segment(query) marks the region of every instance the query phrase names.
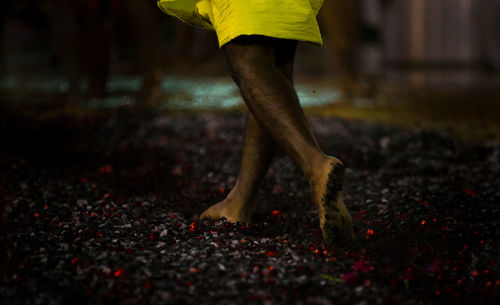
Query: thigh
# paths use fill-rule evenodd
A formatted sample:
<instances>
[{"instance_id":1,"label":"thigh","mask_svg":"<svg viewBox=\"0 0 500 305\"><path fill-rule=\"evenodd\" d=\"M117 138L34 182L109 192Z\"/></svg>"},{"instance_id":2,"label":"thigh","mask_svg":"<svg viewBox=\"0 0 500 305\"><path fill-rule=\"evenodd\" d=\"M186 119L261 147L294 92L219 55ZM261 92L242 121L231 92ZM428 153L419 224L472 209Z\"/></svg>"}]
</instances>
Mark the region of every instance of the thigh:
<instances>
[{"instance_id":1,"label":"thigh","mask_svg":"<svg viewBox=\"0 0 500 305\"><path fill-rule=\"evenodd\" d=\"M274 59L275 53L275 45L274 38L264 36L254 35L242 35L233 39L222 47L227 59L230 60L237 60L239 59L251 61L267 59Z\"/></svg>"},{"instance_id":2,"label":"thigh","mask_svg":"<svg viewBox=\"0 0 500 305\"><path fill-rule=\"evenodd\" d=\"M293 64L297 46L297 41L293 40L281 39L257 35L242 35L232 40L222 47L228 63L230 67L235 67L251 65L255 67L264 66L272 66L276 67L290 78L293 70Z\"/></svg>"},{"instance_id":3,"label":"thigh","mask_svg":"<svg viewBox=\"0 0 500 305\"><path fill-rule=\"evenodd\" d=\"M223 46L223 50L231 73L233 77L239 77L251 74L257 74L270 68L273 68L275 64L275 43L272 38L254 35L242 35L232 40Z\"/></svg>"}]
</instances>

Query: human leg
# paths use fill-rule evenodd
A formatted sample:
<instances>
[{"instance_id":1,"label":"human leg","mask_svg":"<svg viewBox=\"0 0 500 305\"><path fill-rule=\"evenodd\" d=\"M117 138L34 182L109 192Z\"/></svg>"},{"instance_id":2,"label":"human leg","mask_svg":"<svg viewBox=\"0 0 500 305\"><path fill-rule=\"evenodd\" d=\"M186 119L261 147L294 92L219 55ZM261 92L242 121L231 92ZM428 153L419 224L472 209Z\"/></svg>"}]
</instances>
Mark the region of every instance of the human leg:
<instances>
[{"instance_id":1,"label":"human leg","mask_svg":"<svg viewBox=\"0 0 500 305\"><path fill-rule=\"evenodd\" d=\"M325 0L323 6L319 15L321 23L325 32L325 37L327 41L331 46L336 64L338 69L338 84L344 96L348 99L359 93L358 49L359 45L359 17L355 0Z\"/></svg>"},{"instance_id":2,"label":"human leg","mask_svg":"<svg viewBox=\"0 0 500 305\"><path fill-rule=\"evenodd\" d=\"M125 3L127 22L131 24L130 30L133 37L137 43L139 54L140 71L142 75L143 79L141 87L137 95L137 100L139 104L156 106L163 96L161 90L161 82L162 72L159 66L157 46L158 45L154 12L152 7L148 1L142 0L127 0Z\"/></svg>"},{"instance_id":3,"label":"human leg","mask_svg":"<svg viewBox=\"0 0 500 305\"><path fill-rule=\"evenodd\" d=\"M277 146L275 142L256 120L252 114L248 112L240 169L237 180L235 184L225 199L218 203L213 205L201 214L200 218L206 218L217 219L224 217L232 222L239 222L250 223L252 215L255 209L255 198L260 184L264 177L276 151Z\"/></svg>"},{"instance_id":4,"label":"human leg","mask_svg":"<svg viewBox=\"0 0 500 305\"><path fill-rule=\"evenodd\" d=\"M92 5L86 2L82 2L78 8L82 22L81 26L82 36L82 46L84 59L83 63L88 77L88 85L87 96L91 98L103 98L107 95L106 86L109 74L109 34L104 26L106 17L103 12L106 10L103 3L96 5Z\"/></svg>"},{"instance_id":5,"label":"human leg","mask_svg":"<svg viewBox=\"0 0 500 305\"><path fill-rule=\"evenodd\" d=\"M237 180L232 189L225 199L218 203L213 205L201 214L200 218L206 218L217 219L224 217L230 221L235 222L244 222L249 223L255 207L255 198L258 188L268 169L277 148L277 144L267 131L257 122L250 111L247 116L247 121L240 169ZM293 61L297 44L293 43L287 47L276 48L276 56L275 65L280 72L284 75L289 82L293 85Z\"/></svg>"},{"instance_id":6,"label":"human leg","mask_svg":"<svg viewBox=\"0 0 500 305\"><path fill-rule=\"evenodd\" d=\"M327 156L322 152L310 129L292 84L276 67L276 50L280 47L287 47L288 41L256 36L241 36L225 45L224 50L231 73L240 90L243 97L255 119L286 152L299 167L308 179L313 197L317 204L323 235L328 241L339 238L353 238L352 219L342 200L343 165L338 159Z\"/></svg>"},{"instance_id":7,"label":"human leg","mask_svg":"<svg viewBox=\"0 0 500 305\"><path fill-rule=\"evenodd\" d=\"M321 151L315 139L310 130L306 119L293 86L281 72L275 67L275 48L280 40L255 36L240 36L226 45L224 50L232 76L239 87L242 95L250 111L256 119L279 144L302 170L308 179L312 179L316 171L325 161L326 157Z\"/></svg>"}]
</instances>

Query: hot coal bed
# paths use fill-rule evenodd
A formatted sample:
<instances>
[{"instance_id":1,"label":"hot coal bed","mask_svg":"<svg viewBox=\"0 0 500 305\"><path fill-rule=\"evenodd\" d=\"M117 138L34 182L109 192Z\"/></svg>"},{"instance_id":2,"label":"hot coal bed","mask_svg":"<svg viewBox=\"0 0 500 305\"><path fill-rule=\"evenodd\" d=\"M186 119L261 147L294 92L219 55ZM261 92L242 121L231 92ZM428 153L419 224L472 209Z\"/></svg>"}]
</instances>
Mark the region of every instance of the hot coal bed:
<instances>
[{"instance_id":1,"label":"hot coal bed","mask_svg":"<svg viewBox=\"0 0 500 305\"><path fill-rule=\"evenodd\" d=\"M83 117L63 116L43 121L7 115L2 122L2 233L0 239L0 304L283 304L498 304L500 287L499 258L500 143L466 144L449 134L428 132L417 129L406 130L364 122L315 117L309 119L325 152L340 157L346 163L345 201L355 220L357 243L349 247L325 246L322 241L315 207L310 198L306 181L284 153L278 155L269 171L258 198L259 210L250 225L197 220L198 216L205 208L223 198L234 184L239 164L244 118L243 114L134 114L117 112Z\"/></svg>"}]
</instances>

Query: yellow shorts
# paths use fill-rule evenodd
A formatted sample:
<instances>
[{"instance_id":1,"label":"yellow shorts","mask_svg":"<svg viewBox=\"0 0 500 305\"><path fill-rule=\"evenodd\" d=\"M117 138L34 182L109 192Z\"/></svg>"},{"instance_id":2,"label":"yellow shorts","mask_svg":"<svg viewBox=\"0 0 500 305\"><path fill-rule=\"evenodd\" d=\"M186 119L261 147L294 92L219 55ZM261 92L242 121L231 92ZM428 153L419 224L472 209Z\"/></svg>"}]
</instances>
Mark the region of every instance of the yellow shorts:
<instances>
[{"instance_id":1,"label":"yellow shorts","mask_svg":"<svg viewBox=\"0 0 500 305\"><path fill-rule=\"evenodd\" d=\"M278 38L296 40L322 44L322 40L316 16L324 0L158 0L157 4L161 10L168 14L176 17L189 24L203 27L207 29L215 30L217 35L220 47L240 35L260 35Z\"/></svg>"}]
</instances>

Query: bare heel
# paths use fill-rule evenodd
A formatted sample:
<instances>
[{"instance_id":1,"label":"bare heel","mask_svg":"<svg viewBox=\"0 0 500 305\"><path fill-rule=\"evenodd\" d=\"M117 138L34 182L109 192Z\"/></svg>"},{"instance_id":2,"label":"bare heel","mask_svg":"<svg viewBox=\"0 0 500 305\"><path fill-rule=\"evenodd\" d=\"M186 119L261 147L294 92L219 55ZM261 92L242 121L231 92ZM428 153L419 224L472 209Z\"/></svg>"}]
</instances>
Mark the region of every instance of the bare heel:
<instances>
[{"instance_id":1,"label":"bare heel","mask_svg":"<svg viewBox=\"0 0 500 305\"><path fill-rule=\"evenodd\" d=\"M320 212L320 222L322 233L325 243L332 244L344 243L353 241L354 238L352 218L343 201L342 195L343 187L343 182L345 174L345 168L342 162L338 159L334 158L331 162L331 167L325 187L326 189L322 199L318 208Z\"/></svg>"}]
</instances>

